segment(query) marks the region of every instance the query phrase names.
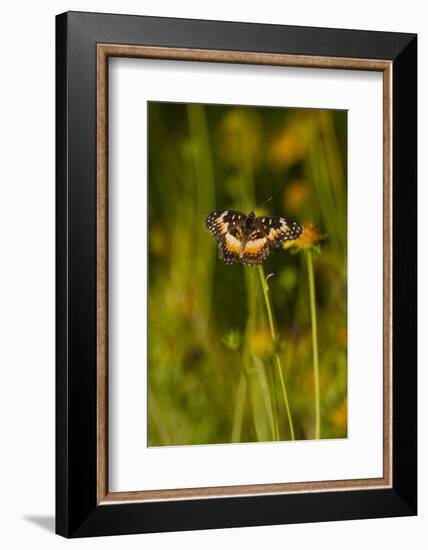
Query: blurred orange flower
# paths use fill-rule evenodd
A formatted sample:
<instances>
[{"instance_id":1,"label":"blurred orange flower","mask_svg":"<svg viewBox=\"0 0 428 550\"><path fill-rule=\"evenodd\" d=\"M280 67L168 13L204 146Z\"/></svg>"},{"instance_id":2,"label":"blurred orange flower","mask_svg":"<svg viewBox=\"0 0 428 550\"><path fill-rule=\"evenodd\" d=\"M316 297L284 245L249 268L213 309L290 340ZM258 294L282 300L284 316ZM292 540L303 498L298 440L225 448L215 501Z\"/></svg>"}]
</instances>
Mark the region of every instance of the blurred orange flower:
<instances>
[{"instance_id":1,"label":"blurred orange flower","mask_svg":"<svg viewBox=\"0 0 428 550\"><path fill-rule=\"evenodd\" d=\"M299 111L291 115L285 127L272 139L269 150L269 159L273 165L282 168L287 167L302 160L307 152L319 127L319 119L310 109L305 112Z\"/></svg>"},{"instance_id":2,"label":"blurred orange flower","mask_svg":"<svg viewBox=\"0 0 428 550\"><path fill-rule=\"evenodd\" d=\"M306 185L304 181L300 180L293 180L284 191L284 202L286 209L292 212L299 212L302 205L306 202L308 194L308 190Z\"/></svg>"},{"instance_id":3,"label":"blurred orange flower","mask_svg":"<svg viewBox=\"0 0 428 550\"><path fill-rule=\"evenodd\" d=\"M167 241L166 236L161 225L152 222L150 232L150 248L151 252L155 254L160 256L166 253L167 249Z\"/></svg>"},{"instance_id":4,"label":"blurred orange flower","mask_svg":"<svg viewBox=\"0 0 428 550\"><path fill-rule=\"evenodd\" d=\"M336 330L336 338L339 344L340 345L346 347L347 343L347 330L346 326L339 326Z\"/></svg>"},{"instance_id":5,"label":"blurred orange flower","mask_svg":"<svg viewBox=\"0 0 428 550\"><path fill-rule=\"evenodd\" d=\"M260 329L252 335L250 342L251 350L253 354L261 358L271 356L274 351L271 334L268 329Z\"/></svg>"},{"instance_id":6,"label":"blurred orange flower","mask_svg":"<svg viewBox=\"0 0 428 550\"><path fill-rule=\"evenodd\" d=\"M346 430L347 426L347 413L348 409L347 404L347 400L348 399L344 398L338 407L331 413L330 418L332 422L336 429L342 430Z\"/></svg>"},{"instance_id":7,"label":"blurred orange flower","mask_svg":"<svg viewBox=\"0 0 428 550\"><path fill-rule=\"evenodd\" d=\"M261 148L260 144L261 132L260 122L256 114L253 112L242 109L234 109L225 116L220 127L221 152L227 162L233 165L239 165L240 159L243 157L255 167L259 164L261 157Z\"/></svg>"},{"instance_id":8,"label":"blurred orange flower","mask_svg":"<svg viewBox=\"0 0 428 550\"><path fill-rule=\"evenodd\" d=\"M278 167L286 167L302 159L305 154L307 149L305 140L302 140L298 132L294 132L286 129L274 138L271 143L269 151L269 159L272 164Z\"/></svg>"}]
</instances>

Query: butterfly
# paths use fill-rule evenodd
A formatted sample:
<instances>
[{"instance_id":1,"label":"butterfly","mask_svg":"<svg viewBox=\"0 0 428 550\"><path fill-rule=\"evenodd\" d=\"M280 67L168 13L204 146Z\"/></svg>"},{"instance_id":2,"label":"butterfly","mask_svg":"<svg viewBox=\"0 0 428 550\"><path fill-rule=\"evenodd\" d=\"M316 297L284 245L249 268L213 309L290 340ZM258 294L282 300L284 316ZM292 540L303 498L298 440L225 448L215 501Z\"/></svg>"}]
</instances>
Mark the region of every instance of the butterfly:
<instances>
[{"instance_id":1,"label":"butterfly","mask_svg":"<svg viewBox=\"0 0 428 550\"><path fill-rule=\"evenodd\" d=\"M264 216L256 217L253 211L247 216L242 212L231 210L227 210L222 212L214 211L207 216L205 223L206 227L213 235L218 243L219 258L228 265L238 262L248 265L260 264L269 256L270 246L279 247L287 241L295 240L300 236L303 230L303 226L296 222L292 222L278 216Z\"/></svg>"}]
</instances>

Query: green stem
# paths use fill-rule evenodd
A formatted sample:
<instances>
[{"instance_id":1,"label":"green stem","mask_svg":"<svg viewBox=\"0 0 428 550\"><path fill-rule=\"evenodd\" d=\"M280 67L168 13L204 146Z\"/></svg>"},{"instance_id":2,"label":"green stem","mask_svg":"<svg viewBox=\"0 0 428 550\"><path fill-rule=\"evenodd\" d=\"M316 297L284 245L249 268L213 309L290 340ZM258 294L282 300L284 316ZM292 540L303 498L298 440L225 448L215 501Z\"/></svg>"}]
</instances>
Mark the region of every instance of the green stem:
<instances>
[{"instance_id":1,"label":"green stem","mask_svg":"<svg viewBox=\"0 0 428 550\"><path fill-rule=\"evenodd\" d=\"M193 208L194 223L199 225L201 220L215 205L215 193L214 172L209 128L204 106L200 104L187 104L187 115L191 141L199 147L194 147L193 160L194 178L192 178L194 195ZM198 280L200 284L191 286L191 292L195 294L194 323L195 329L201 331L201 335L204 341L208 341L208 325L211 313L213 289L213 267L215 259L213 255L207 256L205 252L209 237L208 232L198 232L192 243L195 247L195 260L192 265L193 277L188 277L189 285L193 279ZM198 181L204 181L204 186L199 185Z\"/></svg>"},{"instance_id":2,"label":"green stem","mask_svg":"<svg viewBox=\"0 0 428 550\"><path fill-rule=\"evenodd\" d=\"M314 385L315 399L315 439L320 439L320 401L319 378L319 369L318 346L317 324L316 305L315 291L314 274L312 254L311 250L307 250L306 254L308 275L309 285L310 305L312 336L313 360Z\"/></svg>"},{"instance_id":3,"label":"green stem","mask_svg":"<svg viewBox=\"0 0 428 550\"><path fill-rule=\"evenodd\" d=\"M268 293L269 289L264 273L263 265L258 265L258 270L260 278L267 311L270 329L275 351L274 355L274 359L279 375L284 402L286 408L290 431L291 439L295 440L294 428L285 384L279 353L276 350L277 342L277 338L271 305Z\"/></svg>"}]
</instances>

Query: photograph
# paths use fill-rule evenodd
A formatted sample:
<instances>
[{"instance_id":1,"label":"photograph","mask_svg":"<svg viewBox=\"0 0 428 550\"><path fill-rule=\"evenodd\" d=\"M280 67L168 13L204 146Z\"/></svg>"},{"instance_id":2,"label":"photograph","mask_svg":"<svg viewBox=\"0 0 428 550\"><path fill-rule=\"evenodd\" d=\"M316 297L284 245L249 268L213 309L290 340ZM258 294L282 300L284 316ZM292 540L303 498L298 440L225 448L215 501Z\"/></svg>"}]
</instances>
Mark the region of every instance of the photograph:
<instances>
[{"instance_id":1,"label":"photograph","mask_svg":"<svg viewBox=\"0 0 428 550\"><path fill-rule=\"evenodd\" d=\"M347 317L347 111L276 106L226 105L151 101L147 103L148 129L148 154L148 359L147 372L148 412L148 447L336 439L348 437Z\"/></svg>"},{"instance_id":2,"label":"photograph","mask_svg":"<svg viewBox=\"0 0 428 550\"><path fill-rule=\"evenodd\" d=\"M42 2L5 2L0 37L4 42L1 125L3 149L0 192L1 259L0 283L1 447L0 547L9 550L142 550L258 550L262 549L365 550L379 541L388 550L421 550L428 533L428 476L422 471L427 461L428 390L427 361L428 292L422 290L428 275L428 224L423 213L428 212L424 144L418 138L428 126L428 109L419 109L427 96L428 22L422 2L277 2L147 0L143 2Z\"/></svg>"}]
</instances>

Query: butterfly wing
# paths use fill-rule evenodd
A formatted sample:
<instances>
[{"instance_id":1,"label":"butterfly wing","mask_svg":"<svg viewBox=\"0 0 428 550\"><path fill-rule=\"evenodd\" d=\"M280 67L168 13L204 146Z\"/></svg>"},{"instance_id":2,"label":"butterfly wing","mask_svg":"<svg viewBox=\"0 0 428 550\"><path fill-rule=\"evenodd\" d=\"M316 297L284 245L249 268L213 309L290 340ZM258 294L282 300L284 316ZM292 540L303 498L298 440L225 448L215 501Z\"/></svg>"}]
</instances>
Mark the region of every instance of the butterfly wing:
<instances>
[{"instance_id":1,"label":"butterfly wing","mask_svg":"<svg viewBox=\"0 0 428 550\"><path fill-rule=\"evenodd\" d=\"M244 229L247 216L241 212L232 210L228 210L221 212L217 211L210 213L205 222L207 228L217 240L218 244L219 257L224 263L231 264L240 261L241 252L243 247Z\"/></svg>"},{"instance_id":2,"label":"butterfly wing","mask_svg":"<svg viewBox=\"0 0 428 550\"><path fill-rule=\"evenodd\" d=\"M261 264L266 259L269 254L269 245L270 243L266 233L262 228L254 228L247 237L241 259L242 263L249 265Z\"/></svg>"},{"instance_id":3,"label":"butterfly wing","mask_svg":"<svg viewBox=\"0 0 428 550\"><path fill-rule=\"evenodd\" d=\"M232 264L241 260L242 252L244 245L245 246L243 225L234 225L228 228L224 234L220 238L218 244L219 257L225 264Z\"/></svg>"},{"instance_id":4,"label":"butterfly wing","mask_svg":"<svg viewBox=\"0 0 428 550\"><path fill-rule=\"evenodd\" d=\"M247 218L247 216L241 212L237 211L228 210L224 211L214 211L208 215L205 222L206 228L210 231L218 242L228 231L235 227L240 227L244 225Z\"/></svg>"},{"instance_id":5,"label":"butterfly wing","mask_svg":"<svg viewBox=\"0 0 428 550\"><path fill-rule=\"evenodd\" d=\"M239 262L249 265L260 264L268 257L270 245L278 248L285 242L297 239L303 231L303 227L296 222L289 221L282 217L257 217L251 225L249 234L246 225L247 216L239 211L226 210L222 212L218 211L212 212L206 219L205 223L207 228L217 240L220 259L228 264Z\"/></svg>"},{"instance_id":6,"label":"butterfly wing","mask_svg":"<svg viewBox=\"0 0 428 550\"><path fill-rule=\"evenodd\" d=\"M303 230L303 226L296 222L289 221L282 217L267 217L257 217L254 223L255 227L262 229L264 231L269 242L274 247L281 247L285 242L295 240L300 236Z\"/></svg>"}]
</instances>

